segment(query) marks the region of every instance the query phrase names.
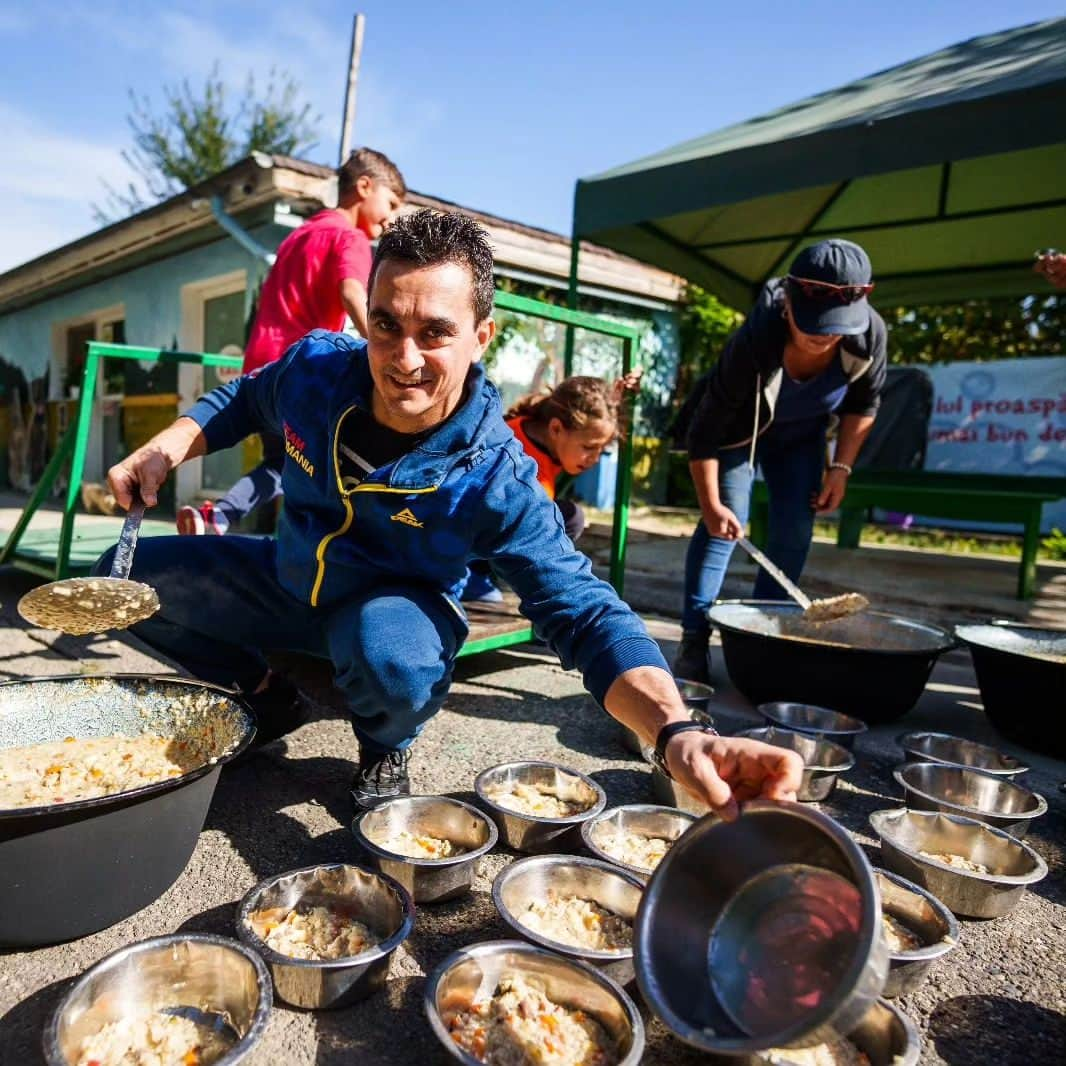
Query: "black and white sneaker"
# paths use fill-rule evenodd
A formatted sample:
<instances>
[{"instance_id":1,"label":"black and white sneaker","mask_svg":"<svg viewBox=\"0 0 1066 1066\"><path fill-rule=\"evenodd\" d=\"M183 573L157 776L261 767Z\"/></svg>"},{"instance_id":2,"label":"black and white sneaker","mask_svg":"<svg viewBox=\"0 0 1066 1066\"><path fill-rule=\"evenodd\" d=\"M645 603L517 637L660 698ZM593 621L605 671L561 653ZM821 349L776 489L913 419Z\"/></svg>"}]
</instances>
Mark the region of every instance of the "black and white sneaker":
<instances>
[{"instance_id":1,"label":"black and white sneaker","mask_svg":"<svg viewBox=\"0 0 1066 1066\"><path fill-rule=\"evenodd\" d=\"M386 800L410 794L410 778L408 773L409 751L403 750L379 754L361 756L358 770L352 781L350 790L353 805L357 813L371 808Z\"/></svg>"}]
</instances>

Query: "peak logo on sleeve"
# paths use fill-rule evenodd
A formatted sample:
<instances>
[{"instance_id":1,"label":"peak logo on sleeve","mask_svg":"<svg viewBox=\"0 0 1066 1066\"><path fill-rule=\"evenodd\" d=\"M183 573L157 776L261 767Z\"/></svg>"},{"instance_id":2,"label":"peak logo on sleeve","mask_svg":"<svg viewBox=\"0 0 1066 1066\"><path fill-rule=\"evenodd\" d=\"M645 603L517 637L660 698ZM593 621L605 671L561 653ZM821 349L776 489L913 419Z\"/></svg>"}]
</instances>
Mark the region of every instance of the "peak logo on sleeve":
<instances>
[{"instance_id":1,"label":"peak logo on sleeve","mask_svg":"<svg viewBox=\"0 0 1066 1066\"><path fill-rule=\"evenodd\" d=\"M410 509L404 507L404 509L390 516L392 521L399 522L417 528L424 528L423 523L417 519Z\"/></svg>"}]
</instances>

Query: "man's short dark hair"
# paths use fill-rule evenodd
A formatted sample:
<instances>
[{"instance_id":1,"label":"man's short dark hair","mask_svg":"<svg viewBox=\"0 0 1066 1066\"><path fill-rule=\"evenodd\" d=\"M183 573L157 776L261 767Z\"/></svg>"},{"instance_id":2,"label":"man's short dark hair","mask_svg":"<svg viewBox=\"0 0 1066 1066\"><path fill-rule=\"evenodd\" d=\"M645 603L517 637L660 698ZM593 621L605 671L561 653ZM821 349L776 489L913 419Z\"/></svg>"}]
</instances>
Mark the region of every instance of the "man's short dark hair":
<instances>
[{"instance_id":1,"label":"man's short dark hair","mask_svg":"<svg viewBox=\"0 0 1066 1066\"><path fill-rule=\"evenodd\" d=\"M493 255L486 229L469 217L460 213L422 209L400 217L388 227L378 243L369 280L368 291L372 291L376 274L385 261L399 261L421 267L453 262L468 268L472 277L473 307L476 322L480 323L492 314L495 288L493 266Z\"/></svg>"},{"instance_id":2,"label":"man's short dark hair","mask_svg":"<svg viewBox=\"0 0 1066 1066\"><path fill-rule=\"evenodd\" d=\"M403 176L397 166L383 153L367 147L361 147L352 152L344 164L337 168L338 194L338 203L344 205L346 200L351 197L359 178L365 175L389 187L401 200L406 198L407 190Z\"/></svg>"}]
</instances>

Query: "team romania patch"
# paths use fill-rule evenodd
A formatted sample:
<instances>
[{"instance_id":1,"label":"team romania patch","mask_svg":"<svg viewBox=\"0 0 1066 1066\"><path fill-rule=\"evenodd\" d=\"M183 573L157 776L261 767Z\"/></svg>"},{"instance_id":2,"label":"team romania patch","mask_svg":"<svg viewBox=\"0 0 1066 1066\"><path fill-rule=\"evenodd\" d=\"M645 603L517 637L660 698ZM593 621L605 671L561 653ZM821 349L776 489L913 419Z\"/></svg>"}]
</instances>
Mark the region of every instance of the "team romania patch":
<instances>
[{"instance_id":1,"label":"team romania patch","mask_svg":"<svg viewBox=\"0 0 1066 1066\"><path fill-rule=\"evenodd\" d=\"M423 528L423 523L419 521L409 508L404 509L392 515L391 520L405 524L417 528Z\"/></svg>"}]
</instances>

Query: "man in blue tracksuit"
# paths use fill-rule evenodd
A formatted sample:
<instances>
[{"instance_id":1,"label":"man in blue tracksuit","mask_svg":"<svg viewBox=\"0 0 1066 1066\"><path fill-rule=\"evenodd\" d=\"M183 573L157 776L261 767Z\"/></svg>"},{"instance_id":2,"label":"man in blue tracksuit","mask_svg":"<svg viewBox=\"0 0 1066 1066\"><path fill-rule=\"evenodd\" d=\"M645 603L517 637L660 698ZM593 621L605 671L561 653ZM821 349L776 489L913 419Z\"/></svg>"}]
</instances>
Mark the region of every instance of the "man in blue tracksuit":
<instances>
[{"instance_id":1,"label":"man in blue tracksuit","mask_svg":"<svg viewBox=\"0 0 1066 1066\"><path fill-rule=\"evenodd\" d=\"M371 272L367 343L320 330L309 334L276 363L213 391L167 429L108 472L113 493L124 507L137 490L150 506L171 468L188 459L234 445L253 432L274 431L285 436L284 509L276 539L243 536L145 539L138 548L132 576L157 588L162 609L133 632L207 681L235 685L248 694L265 741L300 724L293 688L270 674L265 653L286 648L331 659L361 750L351 795L358 808L410 791L406 754L415 737L444 701L467 626L458 598L471 558L486 559L518 593L524 613L566 666L580 668L587 688L610 713L642 735L681 783L728 816L748 796L792 797L802 770L793 754L753 742L719 737L690 722L658 647L635 614L599 579L565 534L558 510L536 482L536 469L502 420L499 396L478 362L494 336L492 255L483 230L463 215L422 210L399 221L382 238ZM98 562L97 572L109 572L110 552Z\"/></svg>"}]
</instances>

